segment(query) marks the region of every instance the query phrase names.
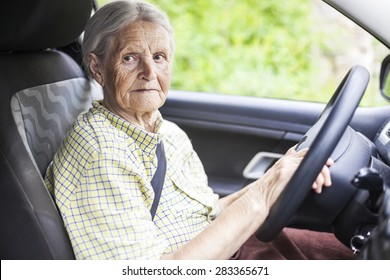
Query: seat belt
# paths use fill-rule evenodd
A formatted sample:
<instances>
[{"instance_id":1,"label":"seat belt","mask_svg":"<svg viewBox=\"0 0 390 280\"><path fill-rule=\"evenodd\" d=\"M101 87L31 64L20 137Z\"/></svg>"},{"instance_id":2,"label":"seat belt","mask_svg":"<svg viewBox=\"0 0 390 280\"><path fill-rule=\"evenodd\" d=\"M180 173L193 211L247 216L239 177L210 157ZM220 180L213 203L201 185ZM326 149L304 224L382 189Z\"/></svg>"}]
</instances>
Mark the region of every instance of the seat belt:
<instances>
[{"instance_id":1,"label":"seat belt","mask_svg":"<svg viewBox=\"0 0 390 280\"><path fill-rule=\"evenodd\" d=\"M161 195L165 178L166 170L166 160L164 148L163 143L161 140L157 145L156 151L157 159L158 159L157 168L155 173L151 181L151 184L153 188L155 196L154 195L154 200L152 206L150 210L152 219L153 220L157 210Z\"/></svg>"}]
</instances>

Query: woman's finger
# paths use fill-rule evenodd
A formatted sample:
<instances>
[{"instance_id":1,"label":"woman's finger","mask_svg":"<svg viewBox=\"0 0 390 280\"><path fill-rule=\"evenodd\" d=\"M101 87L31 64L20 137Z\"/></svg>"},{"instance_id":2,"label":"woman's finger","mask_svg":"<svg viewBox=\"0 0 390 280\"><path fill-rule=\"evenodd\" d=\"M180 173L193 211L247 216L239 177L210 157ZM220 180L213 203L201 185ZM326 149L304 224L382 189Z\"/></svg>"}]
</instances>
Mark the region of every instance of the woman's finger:
<instances>
[{"instance_id":1,"label":"woman's finger","mask_svg":"<svg viewBox=\"0 0 390 280\"><path fill-rule=\"evenodd\" d=\"M328 166L324 166L322 169L321 173L324 179L324 184L322 184L326 187L330 187L331 185L332 184L330 171Z\"/></svg>"},{"instance_id":2,"label":"woman's finger","mask_svg":"<svg viewBox=\"0 0 390 280\"><path fill-rule=\"evenodd\" d=\"M322 191L322 187L325 181L324 177L322 173L320 173L317 177L316 181L313 183L312 187L315 191L317 193L321 193Z\"/></svg>"}]
</instances>

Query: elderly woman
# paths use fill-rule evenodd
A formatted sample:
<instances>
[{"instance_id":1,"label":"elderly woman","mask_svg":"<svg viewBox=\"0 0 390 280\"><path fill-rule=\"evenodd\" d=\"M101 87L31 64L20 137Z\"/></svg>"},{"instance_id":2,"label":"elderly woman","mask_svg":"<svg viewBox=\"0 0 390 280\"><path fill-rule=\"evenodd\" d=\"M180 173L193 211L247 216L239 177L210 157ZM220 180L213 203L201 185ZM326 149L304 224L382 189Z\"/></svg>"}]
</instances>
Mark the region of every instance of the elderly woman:
<instances>
[{"instance_id":1,"label":"elderly woman","mask_svg":"<svg viewBox=\"0 0 390 280\"><path fill-rule=\"evenodd\" d=\"M269 210L305 154L305 150L297 152L291 150L261 178L238 192L219 200L207 183L207 178L201 163L185 133L176 125L163 119L158 110L165 102L171 82L172 66L175 47L172 28L166 15L151 4L140 2L119 1L109 4L98 10L86 26L83 44L84 63L91 76L102 86L104 97L102 101L94 101L91 109L78 117L48 169L45 179L48 188L52 191L68 232L77 259L228 259L234 256L238 258L351 258L350 252L329 234L286 230L273 242L265 244L251 237L267 216ZM160 142L164 143L167 168L161 196L155 217L150 212L155 196L151 181L159 163L155 152ZM329 170L326 165L312 187L320 193L322 186L330 186ZM314 250L306 242L319 240Z\"/></svg>"}]
</instances>

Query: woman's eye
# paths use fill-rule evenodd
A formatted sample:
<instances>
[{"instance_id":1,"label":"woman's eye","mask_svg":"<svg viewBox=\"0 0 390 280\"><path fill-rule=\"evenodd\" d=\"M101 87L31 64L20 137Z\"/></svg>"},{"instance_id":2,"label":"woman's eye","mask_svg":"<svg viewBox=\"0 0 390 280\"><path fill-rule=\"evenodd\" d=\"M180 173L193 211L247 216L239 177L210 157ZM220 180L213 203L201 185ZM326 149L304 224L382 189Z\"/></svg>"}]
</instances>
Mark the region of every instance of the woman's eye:
<instances>
[{"instance_id":1,"label":"woman's eye","mask_svg":"<svg viewBox=\"0 0 390 280\"><path fill-rule=\"evenodd\" d=\"M123 60L128 63L131 62L135 61L137 59L132 55L128 55L124 56Z\"/></svg>"},{"instance_id":2,"label":"woman's eye","mask_svg":"<svg viewBox=\"0 0 390 280\"><path fill-rule=\"evenodd\" d=\"M154 56L154 60L156 61L160 61L166 58L165 57L163 54L157 54Z\"/></svg>"}]
</instances>

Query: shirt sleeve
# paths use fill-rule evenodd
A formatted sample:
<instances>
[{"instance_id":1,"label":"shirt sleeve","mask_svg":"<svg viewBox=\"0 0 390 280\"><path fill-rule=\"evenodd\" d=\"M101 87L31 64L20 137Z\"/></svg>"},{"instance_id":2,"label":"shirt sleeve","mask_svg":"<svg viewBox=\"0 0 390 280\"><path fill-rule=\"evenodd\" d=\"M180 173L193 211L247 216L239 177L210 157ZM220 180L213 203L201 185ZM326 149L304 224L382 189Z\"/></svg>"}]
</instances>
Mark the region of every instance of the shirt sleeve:
<instances>
[{"instance_id":1,"label":"shirt sleeve","mask_svg":"<svg viewBox=\"0 0 390 280\"><path fill-rule=\"evenodd\" d=\"M68 208L63 214L64 219L77 259L158 259L163 253L167 245L164 239L159 238L156 227L151 220L150 211L144 201L152 201L153 197L147 197L151 193L148 189L148 180L140 164L130 164L126 159L107 153L96 156L92 162L86 165L78 187Z\"/></svg>"},{"instance_id":2,"label":"shirt sleeve","mask_svg":"<svg viewBox=\"0 0 390 280\"><path fill-rule=\"evenodd\" d=\"M168 130L172 133L168 135L173 147L172 157L177 156L183 156L183 164L181 167L183 172L191 183L192 188L196 193L191 192L193 197L210 209L209 217L212 221L220 212L219 197L208 184L208 179L203 165L198 155L194 149L188 135L175 124L166 121L166 125L172 127Z\"/></svg>"},{"instance_id":3,"label":"shirt sleeve","mask_svg":"<svg viewBox=\"0 0 390 280\"><path fill-rule=\"evenodd\" d=\"M197 153L192 149L189 157L184 167L188 172L193 179L197 188L197 191L200 195L205 201L205 204L211 206L211 210L209 216L211 220L215 219L219 215L221 211L219 203L219 197L212 189L208 184L208 179L206 174L202 163Z\"/></svg>"}]
</instances>

